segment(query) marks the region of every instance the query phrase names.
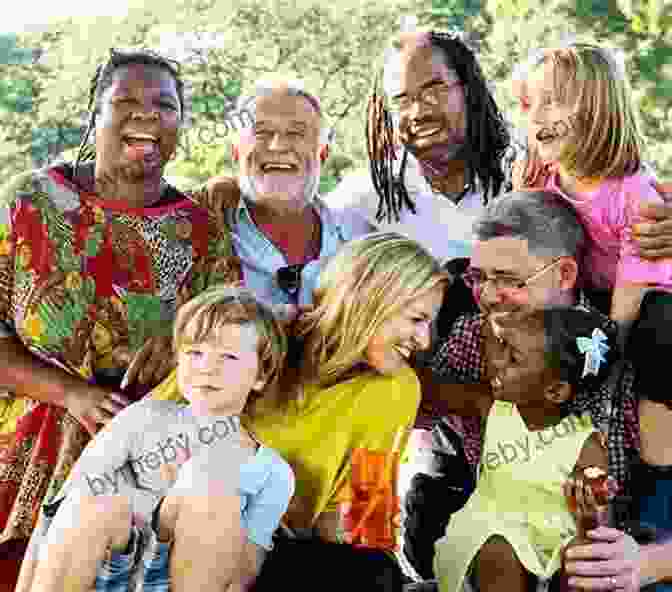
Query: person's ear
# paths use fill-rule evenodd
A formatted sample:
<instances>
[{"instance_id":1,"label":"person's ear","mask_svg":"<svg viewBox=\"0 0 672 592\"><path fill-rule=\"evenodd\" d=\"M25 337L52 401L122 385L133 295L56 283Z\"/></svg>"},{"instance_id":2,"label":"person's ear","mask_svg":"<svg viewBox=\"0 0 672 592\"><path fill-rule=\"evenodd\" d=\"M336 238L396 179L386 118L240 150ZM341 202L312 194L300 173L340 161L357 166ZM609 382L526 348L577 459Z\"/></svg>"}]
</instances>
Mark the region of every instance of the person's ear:
<instances>
[{"instance_id":1,"label":"person's ear","mask_svg":"<svg viewBox=\"0 0 672 592\"><path fill-rule=\"evenodd\" d=\"M239 162L240 158L239 146L238 144L234 144L232 148L232 157L234 162Z\"/></svg>"},{"instance_id":2,"label":"person's ear","mask_svg":"<svg viewBox=\"0 0 672 592\"><path fill-rule=\"evenodd\" d=\"M560 288L563 290L573 290L576 286L578 279L578 265L575 259L567 256L559 265L560 277Z\"/></svg>"},{"instance_id":3,"label":"person's ear","mask_svg":"<svg viewBox=\"0 0 672 592\"><path fill-rule=\"evenodd\" d=\"M569 400L572 395L572 388L570 384L566 382L558 380L546 388L544 395L546 399L557 405L559 405Z\"/></svg>"},{"instance_id":4,"label":"person's ear","mask_svg":"<svg viewBox=\"0 0 672 592\"><path fill-rule=\"evenodd\" d=\"M320 162L323 164L329 156L329 152L330 148L328 144L323 144L319 149L318 155L319 155Z\"/></svg>"}]
</instances>

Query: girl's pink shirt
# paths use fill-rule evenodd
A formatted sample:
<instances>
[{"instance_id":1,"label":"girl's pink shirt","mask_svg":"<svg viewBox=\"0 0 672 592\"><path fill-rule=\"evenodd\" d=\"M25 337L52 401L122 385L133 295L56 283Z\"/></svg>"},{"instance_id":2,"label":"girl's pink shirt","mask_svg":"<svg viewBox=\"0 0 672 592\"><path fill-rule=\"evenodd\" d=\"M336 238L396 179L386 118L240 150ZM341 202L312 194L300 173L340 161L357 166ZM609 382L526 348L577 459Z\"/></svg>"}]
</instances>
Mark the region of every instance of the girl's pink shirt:
<instances>
[{"instance_id":1,"label":"girl's pink shirt","mask_svg":"<svg viewBox=\"0 0 672 592\"><path fill-rule=\"evenodd\" d=\"M646 261L638 256L636 244L631 235L631 225L640 221L638 213L640 203L651 202L663 203L663 199L655 190L653 177L645 172L622 178L609 178L603 181L597 189L581 193L579 199L568 197L559 187L558 172L548 176L545 189L556 192L573 206L587 233L589 240L583 263L583 276L592 288L613 290L616 283L643 283L667 291L672 291L672 260L666 259L658 262Z\"/></svg>"}]
</instances>

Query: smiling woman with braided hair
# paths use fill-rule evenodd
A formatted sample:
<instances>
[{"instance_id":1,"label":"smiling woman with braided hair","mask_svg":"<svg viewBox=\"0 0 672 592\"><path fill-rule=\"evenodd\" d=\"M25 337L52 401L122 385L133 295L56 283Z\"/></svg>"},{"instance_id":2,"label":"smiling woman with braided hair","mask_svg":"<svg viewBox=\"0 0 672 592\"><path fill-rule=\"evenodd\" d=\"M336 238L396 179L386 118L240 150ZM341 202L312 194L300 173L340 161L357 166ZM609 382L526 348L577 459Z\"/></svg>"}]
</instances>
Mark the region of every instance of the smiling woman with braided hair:
<instances>
[{"instance_id":1,"label":"smiling woman with braided hair","mask_svg":"<svg viewBox=\"0 0 672 592\"><path fill-rule=\"evenodd\" d=\"M129 363L150 337L164 334L182 297L199 291L216 276L205 271L215 248L225 250L216 254L225 257L229 242L219 239L205 212L162 180L163 169L174 153L185 113L184 86L179 73L179 65L150 51L112 51L108 60L97 68L90 87L90 117L77 162L59 164L25 174L6 186L0 202L0 358L3 366L1 390L10 421L0 416L0 544L30 537L43 502L56 494L90 437L141 392L121 394L120 384ZM90 135L95 138L95 161L79 162Z\"/></svg>"}]
</instances>

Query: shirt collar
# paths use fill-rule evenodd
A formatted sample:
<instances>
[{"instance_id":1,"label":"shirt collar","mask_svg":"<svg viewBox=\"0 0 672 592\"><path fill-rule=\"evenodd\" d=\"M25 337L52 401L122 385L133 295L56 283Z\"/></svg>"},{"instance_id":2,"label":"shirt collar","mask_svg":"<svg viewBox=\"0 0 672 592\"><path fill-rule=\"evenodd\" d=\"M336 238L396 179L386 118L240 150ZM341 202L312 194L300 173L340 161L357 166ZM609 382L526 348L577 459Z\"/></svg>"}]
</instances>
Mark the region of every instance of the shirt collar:
<instances>
[{"instance_id":1,"label":"shirt collar","mask_svg":"<svg viewBox=\"0 0 672 592\"><path fill-rule=\"evenodd\" d=\"M249 207L247 198L241 194L241 198L236 209L236 223L238 223L244 219L248 222L255 225ZM316 195L311 203L315 208L320 218L320 220L324 222L328 215L329 210L326 204L319 195Z\"/></svg>"}]
</instances>

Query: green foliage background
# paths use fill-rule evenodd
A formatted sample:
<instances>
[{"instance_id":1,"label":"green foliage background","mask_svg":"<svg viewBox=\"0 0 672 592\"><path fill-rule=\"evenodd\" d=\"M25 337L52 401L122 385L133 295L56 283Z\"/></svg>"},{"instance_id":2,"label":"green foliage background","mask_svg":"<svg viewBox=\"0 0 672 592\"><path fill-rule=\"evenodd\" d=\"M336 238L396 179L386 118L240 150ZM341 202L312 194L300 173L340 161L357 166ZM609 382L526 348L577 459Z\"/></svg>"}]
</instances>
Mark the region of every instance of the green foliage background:
<instances>
[{"instance_id":1,"label":"green foliage background","mask_svg":"<svg viewBox=\"0 0 672 592\"><path fill-rule=\"evenodd\" d=\"M323 172L322 191L329 191L348 170L366 167L364 123L367 96L387 38L399 30L399 17L408 14L417 14L420 27L463 30L479 54L480 61L504 112L517 125L520 115L510 92L510 80L515 65L537 47L574 39L589 39L622 49L648 143L647 156L663 179L672 179L672 3L662 0L479 0L382 0L375 2L344 0L329 5L315 0L147 0L134 5L125 18L103 17L62 20L41 31L0 37L0 182L48 159L72 152L86 117L89 81L97 62L106 56L110 47L146 46L180 58L190 87L192 122L183 136L178 156L169 166L166 174L183 188L214 175L235 172L230 150L235 139L222 125L239 95L248 92L257 78L273 72L300 77L321 99L336 137Z\"/></svg>"}]
</instances>

